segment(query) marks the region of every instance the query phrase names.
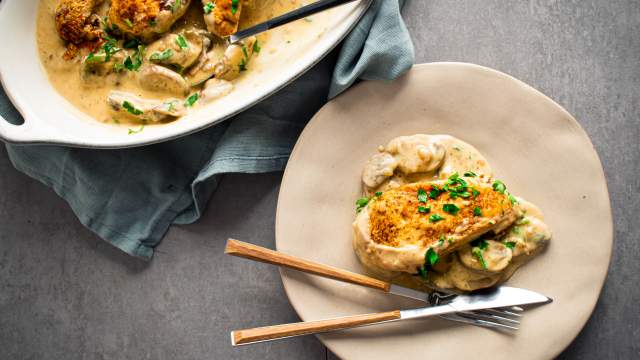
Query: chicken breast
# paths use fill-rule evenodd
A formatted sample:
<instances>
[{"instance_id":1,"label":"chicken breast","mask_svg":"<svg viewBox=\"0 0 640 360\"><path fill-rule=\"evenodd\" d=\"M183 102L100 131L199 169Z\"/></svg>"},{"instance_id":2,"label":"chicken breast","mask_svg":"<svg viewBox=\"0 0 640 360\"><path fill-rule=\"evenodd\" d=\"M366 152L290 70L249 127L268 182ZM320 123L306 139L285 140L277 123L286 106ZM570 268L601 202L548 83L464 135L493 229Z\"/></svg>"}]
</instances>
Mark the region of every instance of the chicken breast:
<instances>
[{"instance_id":1,"label":"chicken breast","mask_svg":"<svg viewBox=\"0 0 640 360\"><path fill-rule=\"evenodd\" d=\"M95 7L104 1L102 0L61 0L56 8L55 15L56 28L60 38L73 44L77 45L99 38L101 33L99 19L91 16Z\"/></svg>"},{"instance_id":2,"label":"chicken breast","mask_svg":"<svg viewBox=\"0 0 640 360\"><path fill-rule=\"evenodd\" d=\"M449 180L406 184L374 197L358 215L354 223L355 234L354 247L359 258L367 267L384 272L398 272L415 273L425 264L425 253L429 250L442 259L484 234L490 232L498 233L513 223L517 218L514 203L507 192L494 190L492 184L472 178L463 179L455 173Z\"/></svg>"},{"instance_id":3,"label":"chicken breast","mask_svg":"<svg viewBox=\"0 0 640 360\"><path fill-rule=\"evenodd\" d=\"M225 37L231 35L237 31L239 23L243 4L243 0L202 0L205 11L204 19L208 30L212 33L220 37Z\"/></svg>"},{"instance_id":4,"label":"chicken breast","mask_svg":"<svg viewBox=\"0 0 640 360\"><path fill-rule=\"evenodd\" d=\"M188 8L191 0L111 0L111 6L109 12L109 19L112 24L117 26L121 31L143 39L149 41L158 35L168 31L175 22L184 15Z\"/></svg>"}]
</instances>

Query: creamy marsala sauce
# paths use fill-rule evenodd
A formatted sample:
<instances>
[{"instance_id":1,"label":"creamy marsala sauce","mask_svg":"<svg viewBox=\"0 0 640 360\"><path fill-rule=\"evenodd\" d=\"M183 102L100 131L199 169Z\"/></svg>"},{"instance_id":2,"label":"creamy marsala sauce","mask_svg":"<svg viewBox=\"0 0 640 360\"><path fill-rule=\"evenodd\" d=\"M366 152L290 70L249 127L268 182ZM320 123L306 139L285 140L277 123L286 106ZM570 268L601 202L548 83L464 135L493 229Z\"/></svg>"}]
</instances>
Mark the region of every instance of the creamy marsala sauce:
<instances>
[{"instance_id":1,"label":"creamy marsala sauce","mask_svg":"<svg viewBox=\"0 0 640 360\"><path fill-rule=\"evenodd\" d=\"M408 286L427 290L432 289L461 292L490 287L505 281L520 267L543 249L551 237L551 231L545 223L541 212L537 207L523 199L512 195L505 190L512 202L515 215L506 226L499 226L477 238L467 239L468 243L452 252L441 256L436 264L427 264L426 248L412 244L406 244L394 247L377 243L372 240L370 225L370 205L383 193L411 183L442 181L465 174L473 174L473 182L484 182L496 189L496 181L489 163L474 147L452 136L418 134L411 136L403 136L393 139L385 146L380 146L378 153L372 156L365 164L362 178L364 195L370 200L359 212L354 223L354 249L361 263L375 276ZM425 265L423 276L419 276L421 265Z\"/></svg>"},{"instance_id":2,"label":"creamy marsala sauce","mask_svg":"<svg viewBox=\"0 0 640 360\"><path fill-rule=\"evenodd\" d=\"M256 71L256 67L250 60L270 38L267 34L245 40L241 46L230 45L220 37L209 32L205 20L203 4L200 0L191 0L187 8L168 31L140 40L142 65L134 71L124 67L127 56L135 62L140 53L138 45L124 46L132 37L108 32L116 51L105 61L103 47L95 49L81 48L76 56L70 59L64 57L68 44L60 38L56 28L56 8L60 1L71 2L75 0L41 0L37 16L37 42L41 61L53 86L72 104L98 121L109 123L158 123L172 121L184 115L193 108L203 105L232 91L234 80ZM242 0L243 7L238 28L244 28L289 11L303 5L303 0ZM93 10L95 18L108 19L111 1L107 0L103 2L94 0L98 5ZM223 71L219 70L222 65L228 67Z\"/></svg>"}]
</instances>

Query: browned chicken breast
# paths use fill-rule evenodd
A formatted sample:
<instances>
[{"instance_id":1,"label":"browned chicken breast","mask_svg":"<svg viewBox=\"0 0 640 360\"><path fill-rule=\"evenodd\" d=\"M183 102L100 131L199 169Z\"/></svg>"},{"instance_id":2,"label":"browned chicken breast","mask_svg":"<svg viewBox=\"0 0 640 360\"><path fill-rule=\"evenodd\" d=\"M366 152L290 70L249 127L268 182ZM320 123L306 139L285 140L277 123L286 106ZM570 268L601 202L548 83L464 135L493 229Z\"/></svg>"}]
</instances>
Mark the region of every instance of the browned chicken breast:
<instances>
[{"instance_id":1,"label":"browned chicken breast","mask_svg":"<svg viewBox=\"0 0 640 360\"><path fill-rule=\"evenodd\" d=\"M56 26L59 36L64 40L76 45L99 38L101 32L100 27L99 18L91 16L94 8L104 0L61 0L57 6L55 14Z\"/></svg>"},{"instance_id":2,"label":"browned chicken breast","mask_svg":"<svg viewBox=\"0 0 640 360\"><path fill-rule=\"evenodd\" d=\"M220 37L223 37L231 35L237 31L240 19L243 2L242 0L202 0L205 11L205 20L208 30L212 33Z\"/></svg>"},{"instance_id":3,"label":"browned chicken breast","mask_svg":"<svg viewBox=\"0 0 640 360\"><path fill-rule=\"evenodd\" d=\"M157 35L166 32L178 19L184 15L188 8L191 0L112 0L109 12L109 19L112 24L117 26L121 31L143 39L148 41L152 39Z\"/></svg>"},{"instance_id":4,"label":"browned chicken breast","mask_svg":"<svg viewBox=\"0 0 640 360\"><path fill-rule=\"evenodd\" d=\"M513 223L517 218L513 203L507 193L494 190L490 183L460 178L446 181L423 182L407 184L388 191L372 199L364 210L360 212L354 224L356 233L355 248L360 257L372 267L388 271L414 273L424 264L425 252L430 249L434 254L444 258L448 254L457 250L489 231L499 232Z\"/></svg>"}]
</instances>

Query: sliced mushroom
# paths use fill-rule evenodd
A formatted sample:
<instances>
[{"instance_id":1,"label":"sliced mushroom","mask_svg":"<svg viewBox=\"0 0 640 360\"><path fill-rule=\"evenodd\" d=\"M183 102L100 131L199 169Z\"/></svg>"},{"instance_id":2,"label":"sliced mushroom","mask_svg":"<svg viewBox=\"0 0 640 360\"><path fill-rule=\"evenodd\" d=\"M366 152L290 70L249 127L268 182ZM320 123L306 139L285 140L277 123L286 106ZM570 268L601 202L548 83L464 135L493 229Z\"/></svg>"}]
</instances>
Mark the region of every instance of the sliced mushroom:
<instances>
[{"instance_id":1,"label":"sliced mushroom","mask_svg":"<svg viewBox=\"0 0 640 360\"><path fill-rule=\"evenodd\" d=\"M171 33L164 36L150 45L147 49L146 53L148 61L158 64L174 66L180 71L189 67L194 64L203 50L204 42L204 36L198 31L194 29L190 29L177 33Z\"/></svg>"},{"instance_id":2,"label":"sliced mushroom","mask_svg":"<svg viewBox=\"0 0 640 360\"><path fill-rule=\"evenodd\" d=\"M228 94L233 90L233 85L231 82L224 80L214 78L207 81L204 86L203 90L201 92L200 98L205 104L219 98L223 97Z\"/></svg>"},{"instance_id":3,"label":"sliced mushroom","mask_svg":"<svg viewBox=\"0 0 640 360\"><path fill-rule=\"evenodd\" d=\"M224 56L224 48L215 45L210 51L204 52L201 54L196 64L188 71L187 78L188 84L192 87L200 85L215 75L216 65L221 62Z\"/></svg>"},{"instance_id":4,"label":"sliced mushroom","mask_svg":"<svg viewBox=\"0 0 640 360\"><path fill-rule=\"evenodd\" d=\"M178 95L184 95L188 93L189 87L183 77L174 71L158 65L153 65L149 64L142 67L138 74L138 82L141 87L147 90Z\"/></svg>"},{"instance_id":5,"label":"sliced mushroom","mask_svg":"<svg viewBox=\"0 0 640 360\"><path fill-rule=\"evenodd\" d=\"M108 102L112 110L119 115L135 119L156 122L179 117L186 114L186 108L181 100L173 98L162 100L145 99L137 97L130 93L118 91L112 91L108 98Z\"/></svg>"},{"instance_id":6,"label":"sliced mushroom","mask_svg":"<svg viewBox=\"0 0 640 360\"><path fill-rule=\"evenodd\" d=\"M229 45L225 51L223 59L216 65L215 72L215 76L218 78L230 81L238 77L241 71L245 70L253 54L256 41L256 37L250 37L237 43Z\"/></svg>"},{"instance_id":7,"label":"sliced mushroom","mask_svg":"<svg viewBox=\"0 0 640 360\"><path fill-rule=\"evenodd\" d=\"M475 246L467 245L459 250L458 253L460 260L465 266L473 270L495 273L503 270L510 264L512 257L512 251L502 243L494 240L486 240L482 242L486 246Z\"/></svg>"}]
</instances>

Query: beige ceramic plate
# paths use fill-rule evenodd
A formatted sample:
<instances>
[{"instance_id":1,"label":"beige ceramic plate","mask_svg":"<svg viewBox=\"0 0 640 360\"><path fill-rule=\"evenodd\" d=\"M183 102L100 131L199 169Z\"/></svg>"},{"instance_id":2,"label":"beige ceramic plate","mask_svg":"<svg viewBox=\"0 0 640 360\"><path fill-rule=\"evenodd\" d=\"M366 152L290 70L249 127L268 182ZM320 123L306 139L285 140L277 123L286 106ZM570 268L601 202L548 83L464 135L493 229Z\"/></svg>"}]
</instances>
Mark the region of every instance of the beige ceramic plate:
<instances>
[{"instance_id":1,"label":"beige ceramic plate","mask_svg":"<svg viewBox=\"0 0 640 360\"><path fill-rule=\"evenodd\" d=\"M505 74L475 65L452 63L418 65L405 77L392 83L374 82L363 83L324 107L305 129L294 150L285 173L279 198L276 230L277 250L358 272L363 270L352 250L351 223L354 217L354 202L360 195L360 176L363 163L379 146L395 136L419 133L453 135L473 145L488 159L496 174L515 193L540 206L554 233L549 250L522 268L508 284L538 291L554 299L553 303L527 312L520 330L512 336L470 326L462 326L437 319L389 324L321 335L320 339L341 358L370 360L438 358L535 359L554 357L573 340L588 319L597 300L607 272L612 246L612 220L607 189L600 161L587 135L570 114L540 92ZM302 319L309 320L410 307L420 304L356 286L289 271L282 271L284 285L291 302Z\"/></svg>"}]
</instances>

